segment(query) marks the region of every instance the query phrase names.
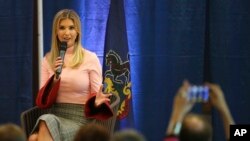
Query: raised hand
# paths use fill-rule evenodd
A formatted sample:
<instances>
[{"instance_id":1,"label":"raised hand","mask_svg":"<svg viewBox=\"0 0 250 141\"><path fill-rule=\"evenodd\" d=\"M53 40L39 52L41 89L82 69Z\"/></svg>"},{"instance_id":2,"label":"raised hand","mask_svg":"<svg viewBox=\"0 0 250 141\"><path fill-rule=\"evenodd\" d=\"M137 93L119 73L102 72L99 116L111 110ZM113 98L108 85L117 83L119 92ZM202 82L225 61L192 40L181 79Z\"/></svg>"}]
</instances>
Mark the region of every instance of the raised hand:
<instances>
[{"instance_id":1,"label":"raised hand","mask_svg":"<svg viewBox=\"0 0 250 141\"><path fill-rule=\"evenodd\" d=\"M227 141L228 139L229 141L230 133L230 124L235 124L234 121L234 120L229 109L225 99L224 96L223 92L219 85L214 84L210 83L206 83L210 90L210 100L212 105L218 110L220 114L224 125L224 129Z\"/></svg>"},{"instance_id":2,"label":"raised hand","mask_svg":"<svg viewBox=\"0 0 250 141\"><path fill-rule=\"evenodd\" d=\"M98 93L96 94L95 105L97 107L106 102L110 102L110 99L109 98L112 94L105 93L105 94L102 92L103 86L101 86Z\"/></svg>"},{"instance_id":3,"label":"raised hand","mask_svg":"<svg viewBox=\"0 0 250 141\"><path fill-rule=\"evenodd\" d=\"M224 96L223 92L220 86L215 84L210 83L206 83L206 84L209 88L210 92L210 99L211 103L213 106L214 107L218 110L221 111L225 109L226 107L227 109L227 106Z\"/></svg>"},{"instance_id":4,"label":"raised hand","mask_svg":"<svg viewBox=\"0 0 250 141\"><path fill-rule=\"evenodd\" d=\"M183 84L179 89L175 96L173 104L173 109L169 123L166 133L168 135L173 133L174 131L174 127L177 123L181 123L183 120L186 114L191 110L195 103L194 101L188 100L187 95L188 89L190 86L189 82L186 79L185 81L184 79Z\"/></svg>"},{"instance_id":5,"label":"raised hand","mask_svg":"<svg viewBox=\"0 0 250 141\"><path fill-rule=\"evenodd\" d=\"M186 79L183 83L183 84L179 89L174 99L173 107L173 111L175 115L178 115L178 119L181 120L182 120L185 115L191 110L195 103L194 101L191 101L187 99L187 95L188 89L190 86L189 82Z\"/></svg>"}]
</instances>

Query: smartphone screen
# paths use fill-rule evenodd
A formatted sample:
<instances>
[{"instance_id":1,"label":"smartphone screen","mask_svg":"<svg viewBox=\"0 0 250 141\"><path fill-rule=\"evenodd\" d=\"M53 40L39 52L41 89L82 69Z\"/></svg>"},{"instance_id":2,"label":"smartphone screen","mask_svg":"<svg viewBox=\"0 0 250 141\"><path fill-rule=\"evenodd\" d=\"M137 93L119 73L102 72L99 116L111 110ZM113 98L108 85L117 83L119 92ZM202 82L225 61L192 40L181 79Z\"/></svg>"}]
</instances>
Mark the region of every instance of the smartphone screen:
<instances>
[{"instance_id":1,"label":"smartphone screen","mask_svg":"<svg viewBox=\"0 0 250 141\"><path fill-rule=\"evenodd\" d=\"M200 86L194 85L190 87L189 87L187 96L188 100L198 102L207 102L209 98L209 88L206 86L198 85Z\"/></svg>"}]
</instances>

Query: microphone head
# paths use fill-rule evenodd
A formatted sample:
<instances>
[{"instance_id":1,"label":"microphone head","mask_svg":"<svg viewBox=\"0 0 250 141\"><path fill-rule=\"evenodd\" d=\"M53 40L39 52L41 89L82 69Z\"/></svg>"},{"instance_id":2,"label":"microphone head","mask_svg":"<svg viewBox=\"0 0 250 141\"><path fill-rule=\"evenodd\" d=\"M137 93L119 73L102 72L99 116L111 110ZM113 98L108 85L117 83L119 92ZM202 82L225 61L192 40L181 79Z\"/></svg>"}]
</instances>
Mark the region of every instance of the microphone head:
<instances>
[{"instance_id":1,"label":"microphone head","mask_svg":"<svg viewBox=\"0 0 250 141\"><path fill-rule=\"evenodd\" d=\"M64 41L60 43L60 50L62 50L66 51L67 47L67 42Z\"/></svg>"}]
</instances>

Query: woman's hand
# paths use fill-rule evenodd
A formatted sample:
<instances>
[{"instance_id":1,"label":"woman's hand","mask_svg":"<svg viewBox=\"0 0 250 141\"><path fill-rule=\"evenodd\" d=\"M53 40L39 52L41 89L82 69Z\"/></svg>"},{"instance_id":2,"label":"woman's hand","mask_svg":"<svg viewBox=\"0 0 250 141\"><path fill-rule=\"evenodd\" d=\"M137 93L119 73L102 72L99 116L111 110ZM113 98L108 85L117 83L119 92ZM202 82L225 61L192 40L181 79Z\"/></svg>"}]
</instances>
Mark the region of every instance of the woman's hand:
<instances>
[{"instance_id":1,"label":"woman's hand","mask_svg":"<svg viewBox=\"0 0 250 141\"><path fill-rule=\"evenodd\" d=\"M55 71L59 69L62 64L63 66L63 61L61 57L60 56L56 58L54 65L54 72L57 72Z\"/></svg>"},{"instance_id":2,"label":"woman's hand","mask_svg":"<svg viewBox=\"0 0 250 141\"><path fill-rule=\"evenodd\" d=\"M227 109L227 106L224 96L223 92L220 86L215 84L210 83L206 83L207 87L208 86L210 90L210 99L211 103L217 110L221 111L225 110L226 107Z\"/></svg>"},{"instance_id":3,"label":"woman's hand","mask_svg":"<svg viewBox=\"0 0 250 141\"><path fill-rule=\"evenodd\" d=\"M186 114L191 110L195 103L194 101L188 100L187 96L188 90L190 86L190 83L186 80L184 80L182 85L179 89L174 98L173 105L173 110L170 119L166 134L167 135L176 134L174 130L176 124L178 123L182 123L183 120Z\"/></svg>"},{"instance_id":4,"label":"woman's hand","mask_svg":"<svg viewBox=\"0 0 250 141\"><path fill-rule=\"evenodd\" d=\"M208 83L206 83L210 90L210 100L212 105L218 110L220 114L224 125L224 129L227 141L230 137L230 125L235 124L235 123L230 111L225 99L224 94L220 86L216 84Z\"/></svg>"},{"instance_id":5,"label":"woman's hand","mask_svg":"<svg viewBox=\"0 0 250 141\"><path fill-rule=\"evenodd\" d=\"M57 57L55 61L53 71L54 69L55 74L57 73L56 72L60 67L61 66L63 65L63 61L61 57L59 57L61 56ZM57 75L55 75L54 80L59 78L60 77L56 78L56 76Z\"/></svg>"},{"instance_id":6,"label":"woman's hand","mask_svg":"<svg viewBox=\"0 0 250 141\"><path fill-rule=\"evenodd\" d=\"M182 120L187 113L191 110L195 103L194 101L191 101L187 99L187 93L190 86L190 84L186 79L183 83L183 84L179 89L174 99L173 108L173 114L176 116L177 120L182 121Z\"/></svg>"},{"instance_id":7,"label":"woman's hand","mask_svg":"<svg viewBox=\"0 0 250 141\"><path fill-rule=\"evenodd\" d=\"M110 101L109 97L113 94L109 94L107 93L105 94L102 92L103 86L101 86L98 93L96 94L95 105L97 107L104 103L108 101L109 103Z\"/></svg>"}]
</instances>

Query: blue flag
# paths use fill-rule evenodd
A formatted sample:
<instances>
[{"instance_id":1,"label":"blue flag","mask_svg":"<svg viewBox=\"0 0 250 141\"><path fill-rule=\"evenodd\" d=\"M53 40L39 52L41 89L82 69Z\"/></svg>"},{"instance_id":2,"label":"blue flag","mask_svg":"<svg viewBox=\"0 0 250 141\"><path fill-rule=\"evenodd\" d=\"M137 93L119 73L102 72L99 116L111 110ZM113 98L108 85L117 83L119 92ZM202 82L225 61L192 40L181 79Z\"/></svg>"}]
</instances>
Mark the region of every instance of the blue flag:
<instances>
[{"instance_id":1,"label":"blue flag","mask_svg":"<svg viewBox=\"0 0 250 141\"><path fill-rule=\"evenodd\" d=\"M117 116L119 127L120 128L133 126L132 104L131 99L132 98L131 93L130 65L128 50L128 43L126 29L126 25L123 0L111 0L108 18L107 22L105 42L104 51L105 56L103 66L104 82L104 86L105 92L107 92L119 95L121 100L120 103Z\"/></svg>"}]
</instances>

